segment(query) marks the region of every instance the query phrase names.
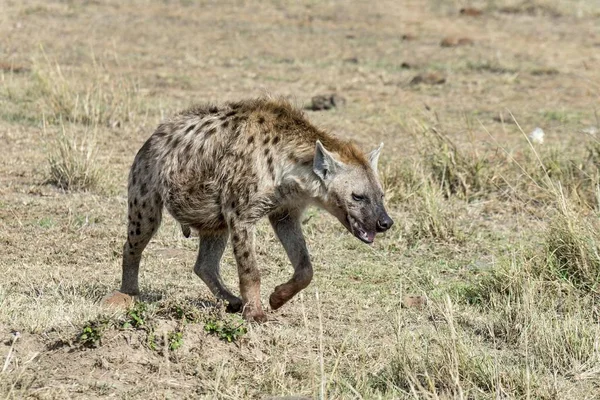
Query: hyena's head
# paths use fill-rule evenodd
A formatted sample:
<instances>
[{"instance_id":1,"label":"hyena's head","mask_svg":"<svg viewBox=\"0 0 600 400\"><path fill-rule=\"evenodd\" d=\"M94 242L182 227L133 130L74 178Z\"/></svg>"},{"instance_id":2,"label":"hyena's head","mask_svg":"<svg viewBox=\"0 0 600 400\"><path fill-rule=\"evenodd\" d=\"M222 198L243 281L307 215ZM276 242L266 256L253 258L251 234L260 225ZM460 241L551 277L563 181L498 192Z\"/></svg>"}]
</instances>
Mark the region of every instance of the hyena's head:
<instances>
[{"instance_id":1,"label":"hyena's head","mask_svg":"<svg viewBox=\"0 0 600 400\"><path fill-rule=\"evenodd\" d=\"M323 194L319 199L325 209L333 215L355 236L364 242L369 244L373 243L376 233L388 230L394 223L386 211L384 204L384 193L377 174L377 165L382 146L373 151L361 162L344 162L338 159L331 153L324 148L320 141L317 141L315 155L313 162L313 170L322 182Z\"/></svg>"}]
</instances>

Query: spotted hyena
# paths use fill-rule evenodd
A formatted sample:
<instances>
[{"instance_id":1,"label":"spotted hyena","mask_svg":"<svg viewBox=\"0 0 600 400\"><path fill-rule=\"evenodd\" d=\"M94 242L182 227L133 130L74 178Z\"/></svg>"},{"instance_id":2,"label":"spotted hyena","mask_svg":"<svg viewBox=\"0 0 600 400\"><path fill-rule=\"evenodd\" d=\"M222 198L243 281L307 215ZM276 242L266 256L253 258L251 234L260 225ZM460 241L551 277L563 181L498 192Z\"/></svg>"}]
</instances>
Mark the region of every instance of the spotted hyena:
<instances>
[{"instance_id":1,"label":"spotted hyena","mask_svg":"<svg viewBox=\"0 0 600 400\"><path fill-rule=\"evenodd\" d=\"M254 248L256 222L263 217L268 217L294 268L294 274L289 281L276 287L270 298L270 307L278 309L311 282L313 271L300 224L302 212L310 203L320 206L336 217L350 232L365 243L373 243L376 233L390 229L393 222L386 212L383 202L384 193L377 175L377 164L381 146L366 156L352 143L335 137L313 126L302 113L286 102L267 99L256 99L224 104L220 106L204 105L189 109L160 125L137 153L129 175L128 206L128 237L124 247L121 292L133 295L139 294L138 277L141 254L160 224L163 207L181 224L184 235L189 236L191 229L197 230L200 238L199 252L194 271L207 285L216 297L227 301L230 311L242 310L245 318L262 322L265 318L260 299L260 276ZM230 236L239 274L241 300L223 284L218 265Z\"/></svg>"}]
</instances>

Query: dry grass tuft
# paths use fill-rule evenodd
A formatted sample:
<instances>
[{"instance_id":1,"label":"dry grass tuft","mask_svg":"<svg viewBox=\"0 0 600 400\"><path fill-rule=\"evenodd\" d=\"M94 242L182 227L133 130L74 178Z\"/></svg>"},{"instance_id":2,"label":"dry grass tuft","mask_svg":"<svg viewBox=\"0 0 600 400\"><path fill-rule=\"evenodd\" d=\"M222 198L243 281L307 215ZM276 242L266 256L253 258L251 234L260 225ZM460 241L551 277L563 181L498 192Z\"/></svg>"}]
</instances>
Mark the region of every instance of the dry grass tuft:
<instances>
[{"instance_id":1,"label":"dry grass tuft","mask_svg":"<svg viewBox=\"0 0 600 400\"><path fill-rule=\"evenodd\" d=\"M90 125L117 127L129 121L137 103L136 95L137 89L133 83L123 77L113 75L100 65L94 62L90 71L86 73L85 79L78 80L74 79L57 63L53 63L45 57L44 62L39 62L34 65L33 75L36 83L36 91L42 105L42 110L50 122L56 122L65 121Z\"/></svg>"},{"instance_id":2,"label":"dry grass tuft","mask_svg":"<svg viewBox=\"0 0 600 400\"><path fill-rule=\"evenodd\" d=\"M556 213L553 217L547 229L545 244L548 255L548 266L558 279L563 279L584 291L599 294L600 274L600 227L598 223L598 215L594 212L588 212L586 216L580 211L576 210L572 203L561 192L558 201Z\"/></svg>"},{"instance_id":3,"label":"dry grass tuft","mask_svg":"<svg viewBox=\"0 0 600 400\"><path fill-rule=\"evenodd\" d=\"M445 199L435 183L423 176L422 182L417 191L415 196L409 205L414 221L409 235L410 241L425 239L431 239L437 241L456 241L460 242L465 240L463 232L458 228L457 217L453 204Z\"/></svg>"},{"instance_id":4,"label":"dry grass tuft","mask_svg":"<svg viewBox=\"0 0 600 400\"><path fill-rule=\"evenodd\" d=\"M54 140L47 159L49 164L49 172L48 183L55 185L60 188L66 190L90 190L98 187L100 179L100 170L96 162L97 149L92 135L87 132L79 133L74 133L78 130L71 127L72 132L67 133L63 124L61 131Z\"/></svg>"},{"instance_id":5,"label":"dry grass tuft","mask_svg":"<svg viewBox=\"0 0 600 400\"><path fill-rule=\"evenodd\" d=\"M446 135L433 127L424 131L427 145L422 149L427 167L430 169L433 178L439 185L446 197L457 196L468 201L486 194L491 188L491 184L495 178L493 173L494 169L487 159L479 155L477 151L469 151L457 145Z\"/></svg>"}]
</instances>

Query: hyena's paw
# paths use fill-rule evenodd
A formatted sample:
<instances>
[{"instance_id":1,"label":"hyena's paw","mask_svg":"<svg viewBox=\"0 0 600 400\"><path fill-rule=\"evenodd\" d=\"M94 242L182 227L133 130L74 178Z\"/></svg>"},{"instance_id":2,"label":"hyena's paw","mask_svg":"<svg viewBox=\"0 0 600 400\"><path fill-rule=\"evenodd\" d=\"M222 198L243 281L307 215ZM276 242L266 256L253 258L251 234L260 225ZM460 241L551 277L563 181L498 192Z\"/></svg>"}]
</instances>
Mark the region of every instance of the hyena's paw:
<instances>
[{"instance_id":1,"label":"hyena's paw","mask_svg":"<svg viewBox=\"0 0 600 400\"><path fill-rule=\"evenodd\" d=\"M281 307L291 299L296 293L291 286L287 284L283 284L276 287L274 291L270 296L269 301L272 310L276 310Z\"/></svg>"},{"instance_id":2,"label":"hyena's paw","mask_svg":"<svg viewBox=\"0 0 600 400\"><path fill-rule=\"evenodd\" d=\"M242 311L243 307L243 303L241 299L237 298L229 300L228 299L227 305L225 311L228 313L238 313Z\"/></svg>"},{"instance_id":3,"label":"hyena's paw","mask_svg":"<svg viewBox=\"0 0 600 400\"><path fill-rule=\"evenodd\" d=\"M276 310L285 304L286 300L285 300L281 297L277 291L275 291L270 295L269 302L270 306L272 310Z\"/></svg>"},{"instance_id":4,"label":"hyena's paw","mask_svg":"<svg viewBox=\"0 0 600 400\"><path fill-rule=\"evenodd\" d=\"M248 322L252 322L263 323L267 321L267 317L263 311L261 310L251 310L247 308L245 308L243 312L243 318L247 320Z\"/></svg>"},{"instance_id":5,"label":"hyena's paw","mask_svg":"<svg viewBox=\"0 0 600 400\"><path fill-rule=\"evenodd\" d=\"M135 301L134 297L119 291L114 291L106 296L102 299L101 304L111 307L125 309L131 306Z\"/></svg>"}]
</instances>

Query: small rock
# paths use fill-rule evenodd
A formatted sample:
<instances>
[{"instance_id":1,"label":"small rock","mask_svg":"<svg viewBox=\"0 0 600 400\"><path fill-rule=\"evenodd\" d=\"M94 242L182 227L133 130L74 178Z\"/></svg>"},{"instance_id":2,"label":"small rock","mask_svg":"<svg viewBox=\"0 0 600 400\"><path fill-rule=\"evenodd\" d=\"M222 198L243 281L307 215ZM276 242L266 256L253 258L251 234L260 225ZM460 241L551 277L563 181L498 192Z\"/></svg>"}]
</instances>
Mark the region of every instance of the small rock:
<instances>
[{"instance_id":1,"label":"small rock","mask_svg":"<svg viewBox=\"0 0 600 400\"><path fill-rule=\"evenodd\" d=\"M411 85L416 85L422 83L432 85L442 84L446 82L446 78L442 75L434 72L435 73L430 73L422 74L415 76L410 82Z\"/></svg>"},{"instance_id":2,"label":"small rock","mask_svg":"<svg viewBox=\"0 0 600 400\"><path fill-rule=\"evenodd\" d=\"M405 308L416 308L420 309L427 305L427 298L426 296L414 295L405 295L402 299L402 307Z\"/></svg>"},{"instance_id":3,"label":"small rock","mask_svg":"<svg viewBox=\"0 0 600 400\"><path fill-rule=\"evenodd\" d=\"M106 296L102 299L101 303L107 306L117 308L127 308L134 304L134 297L120 292L119 291L115 291L110 294Z\"/></svg>"},{"instance_id":4,"label":"small rock","mask_svg":"<svg viewBox=\"0 0 600 400\"><path fill-rule=\"evenodd\" d=\"M30 71L31 70L27 67L6 62L4 62L0 61L0 71L11 73L19 74L20 73L26 73Z\"/></svg>"},{"instance_id":5,"label":"small rock","mask_svg":"<svg viewBox=\"0 0 600 400\"><path fill-rule=\"evenodd\" d=\"M454 47L466 45L470 45L474 43L473 40L467 37L463 37L461 38L449 36L445 38L440 42L440 46L443 47Z\"/></svg>"},{"instance_id":6,"label":"small rock","mask_svg":"<svg viewBox=\"0 0 600 400\"><path fill-rule=\"evenodd\" d=\"M345 105L346 101L343 97L338 95L334 93L335 94L319 95L312 97L310 106L306 107L309 109L314 111L323 110L328 110L334 108L338 108Z\"/></svg>"},{"instance_id":7,"label":"small rock","mask_svg":"<svg viewBox=\"0 0 600 400\"><path fill-rule=\"evenodd\" d=\"M401 39L404 41L411 41L416 39L416 37L415 35L410 33L406 33L401 36Z\"/></svg>"},{"instance_id":8,"label":"small rock","mask_svg":"<svg viewBox=\"0 0 600 400\"><path fill-rule=\"evenodd\" d=\"M483 11L479 9L472 7L465 7L460 9L460 15L476 17L477 16L481 16L483 13Z\"/></svg>"},{"instance_id":9,"label":"small rock","mask_svg":"<svg viewBox=\"0 0 600 400\"><path fill-rule=\"evenodd\" d=\"M537 127L528 135L528 136L531 142L535 144L541 144L544 142L544 138L545 134L543 130L541 128Z\"/></svg>"},{"instance_id":10,"label":"small rock","mask_svg":"<svg viewBox=\"0 0 600 400\"><path fill-rule=\"evenodd\" d=\"M587 134L591 136L595 136L598 132L599 131L598 127L594 126L590 126L586 128L584 128L580 131L585 134Z\"/></svg>"},{"instance_id":11,"label":"small rock","mask_svg":"<svg viewBox=\"0 0 600 400\"><path fill-rule=\"evenodd\" d=\"M407 62L402 62L400 66L403 69L411 69L412 67L412 65Z\"/></svg>"},{"instance_id":12,"label":"small rock","mask_svg":"<svg viewBox=\"0 0 600 400\"><path fill-rule=\"evenodd\" d=\"M355 57L350 57L343 60L345 63L358 64L359 62L359 61L358 57L354 56Z\"/></svg>"},{"instance_id":13,"label":"small rock","mask_svg":"<svg viewBox=\"0 0 600 400\"><path fill-rule=\"evenodd\" d=\"M535 76L551 76L559 74L559 73L558 69L551 67L543 67L539 68L536 68L531 71L531 74Z\"/></svg>"}]
</instances>

